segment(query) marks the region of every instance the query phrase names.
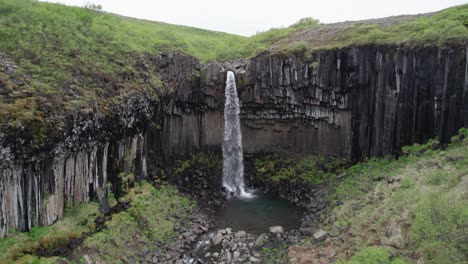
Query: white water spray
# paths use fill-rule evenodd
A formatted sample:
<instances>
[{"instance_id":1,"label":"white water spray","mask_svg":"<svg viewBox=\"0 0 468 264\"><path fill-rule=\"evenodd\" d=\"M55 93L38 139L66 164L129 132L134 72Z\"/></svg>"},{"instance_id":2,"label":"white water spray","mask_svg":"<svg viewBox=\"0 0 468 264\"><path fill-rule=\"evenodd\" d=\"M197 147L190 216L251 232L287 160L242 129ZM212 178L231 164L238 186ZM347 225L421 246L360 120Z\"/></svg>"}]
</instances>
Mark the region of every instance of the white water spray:
<instances>
[{"instance_id":1,"label":"white water spray","mask_svg":"<svg viewBox=\"0 0 468 264\"><path fill-rule=\"evenodd\" d=\"M223 150L223 186L229 191L230 195L238 196L246 198L252 197L252 194L246 191L244 185L244 170L243 161L242 138L239 115L240 111L239 106L239 102L234 73L231 71L227 71L227 76L225 92L224 127L224 139L222 148Z\"/></svg>"}]
</instances>

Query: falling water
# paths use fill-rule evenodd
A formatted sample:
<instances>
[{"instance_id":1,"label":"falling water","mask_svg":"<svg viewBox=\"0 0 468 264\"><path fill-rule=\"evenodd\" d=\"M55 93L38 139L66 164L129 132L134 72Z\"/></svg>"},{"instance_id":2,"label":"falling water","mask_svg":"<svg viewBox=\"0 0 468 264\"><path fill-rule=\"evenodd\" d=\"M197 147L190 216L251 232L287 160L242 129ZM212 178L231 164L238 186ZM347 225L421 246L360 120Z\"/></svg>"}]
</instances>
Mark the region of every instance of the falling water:
<instances>
[{"instance_id":1,"label":"falling water","mask_svg":"<svg viewBox=\"0 0 468 264\"><path fill-rule=\"evenodd\" d=\"M245 190L243 176L244 170L243 161L242 138L239 115L240 111L234 73L228 70L225 90L224 129L223 156L223 186L229 191L230 195L245 197L250 197L253 195Z\"/></svg>"}]
</instances>

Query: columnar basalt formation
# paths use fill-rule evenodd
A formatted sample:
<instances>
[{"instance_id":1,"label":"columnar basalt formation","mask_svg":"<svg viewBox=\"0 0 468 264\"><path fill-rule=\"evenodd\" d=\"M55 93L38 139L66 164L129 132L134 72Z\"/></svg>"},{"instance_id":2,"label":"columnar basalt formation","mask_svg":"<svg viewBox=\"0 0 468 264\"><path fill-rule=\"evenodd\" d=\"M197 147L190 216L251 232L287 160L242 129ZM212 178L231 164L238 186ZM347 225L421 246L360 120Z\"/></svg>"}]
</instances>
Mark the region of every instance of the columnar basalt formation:
<instances>
[{"instance_id":1,"label":"columnar basalt formation","mask_svg":"<svg viewBox=\"0 0 468 264\"><path fill-rule=\"evenodd\" d=\"M62 216L64 206L93 200L97 188L110 188L107 183L111 182L114 193L119 194L120 172L132 172L138 181L152 175L164 163L194 151L221 150L223 129L224 88L227 69L236 73L241 109L241 117L244 152L249 153L278 151L300 153L337 155L355 160L376 155L397 154L401 146L423 141L436 135L447 141L459 127L468 126L468 48L464 45L443 48L425 47L364 46L295 54L261 54L248 60L200 65L196 59L175 53L162 54L154 57L151 62L163 82L166 93L160 100L153 100L142 94L134 94L104 119L97 108L94 114L68 117L62 138L41 150L34 150L24 142L0 136L0 237L7 235L9 229L28 230L33 225L49 225Z\"/></svg>"},{"instance_id":2,"label":"columnar basalt formation","mask_svg":"<svg viewBox=\"0 0 468 264\"><path fill-rule=\"evenodd\" d=\"M335 154L357 159L377 155L396 154L401 146L426 140L437 135L446 141L459 128L468 124L466 109L468 104L467 71L467 48L463 46L448 48L427 47L413 48L403 48L383 46L367 46L323 51L310 54L290 56L260 56L249 61L246 66L243 89L241 93L246 147L252 144L257 152L260 143L272 134L271 139L264 143L265 147L275 145L287 150L310 153ZM269 131L265 135L254 131L263 129ZM255 138L249 140L249 134ZM281 126L285 121L288 125Z\"/></svg>"}]
</instances>

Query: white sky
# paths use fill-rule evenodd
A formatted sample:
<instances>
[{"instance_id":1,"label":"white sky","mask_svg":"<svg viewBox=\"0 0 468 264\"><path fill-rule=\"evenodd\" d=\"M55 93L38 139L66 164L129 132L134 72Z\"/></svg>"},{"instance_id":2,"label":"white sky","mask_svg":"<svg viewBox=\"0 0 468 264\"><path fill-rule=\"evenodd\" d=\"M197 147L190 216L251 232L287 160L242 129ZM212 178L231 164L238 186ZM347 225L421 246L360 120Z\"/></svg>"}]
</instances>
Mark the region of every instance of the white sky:
<instances>
[{"instance_id":1,"label":"white sky","mask_svg":"<svg viewBox=\"0 0 468 264\"><path fill-rule=\"evenodd\" d=\"M230 1L216 0L90 0L41 0L51 2L58 2L70 5L81 6L88 2L102 5L105 11L133 17L214 30L249 36L259 31L263 31L273 27L287 26L304 17L311 17L319 19L323 23L337 22L349 20L358 20L396 15L425 13L435 11L456 5L467 3L467 0L341 0L237 0Z\"/></svg>"}]
</instances>

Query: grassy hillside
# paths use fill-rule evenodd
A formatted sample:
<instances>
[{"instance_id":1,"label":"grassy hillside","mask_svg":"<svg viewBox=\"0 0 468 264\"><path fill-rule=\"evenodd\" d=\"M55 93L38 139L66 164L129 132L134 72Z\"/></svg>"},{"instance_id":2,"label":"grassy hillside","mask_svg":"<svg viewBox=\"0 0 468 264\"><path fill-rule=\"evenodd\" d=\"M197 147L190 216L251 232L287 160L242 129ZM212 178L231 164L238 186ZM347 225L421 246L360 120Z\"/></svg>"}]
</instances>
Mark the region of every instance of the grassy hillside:
<instances>
[{"instance_id":1,"label":"grassy hillside","mask_svg":"<svg viewBox=\"0 0 468 264\"><path fill-rule=\"evenodd\" d=\"M94 203L83 204L67 209L64 217L51 226L45 227L35 227L28 233L17 232L4 239L0 239L0 263L83 263L83 254L89 254L96 263L134 263L138 253L153 250L162 244L169 243L179 234L173 227L180 226L192 216L195 208L195 203L182 195L170 185L163 185L157 189L147 182L143 182L128 190L127 194L118 200L128 201L130 208L109 216L102 215L98 209L100 204ZM78 246L74 246L62 253L56 250L72 241L81 238ZM96 218L106 219L105 226L96 226ZM110 193L109 200L113 206L117 203ZM73 262L62 257L65 253L69 259L77 258ZM71 251L78 250L76 255ZM48 254L52 257L43 257Z\"/></svg>"},{"instance_id":2,"label":"grassy hillside","mask_svg":"<svg viewBox=\"0 0 468 264\"><path fill-rule=\"evenodd\" d=\"M272 29L255 35L249 38L225 33L124 17L90 9L40 2L33 0L0 0L0 126L14 138L29 134L32 145L38 147L54 134L61 135L64 113L93 113L97 108L104 116L135 92L157 100L164 86L149 62L154 55L166 51L176 51L196 57L202 62L215 60L220 61L249 57L267 49L277 52L341 47L356 44L392 44L411 43L441 45L468 40L468 5L451 8L432 15L391 19L380 19L367 21L332 24L319 24L316 19L305 18L288 27ZM3 53L19 67L13 72L9 72L2 67Z\"/></svg>"},{"instance_id":3,"label":"grassy hillside","mask_svg":"<svg viewBox=\"0 0 468 264\"><path fill-rule=\"evenodd\" d=\"M335 206L327 216L322 227L327 231L329 238L326 242L318 243L311 240L294 247L290 253L290 257L301 258L293 252L303 252L302 257L307 256L318 260L322 263L380 263L395 264L412 263L443 264L466 263L468 256L468 129L461 129L458 135L452 138L453 143L443 150L437 140L432 140L423 145L408 146L402 149L406 154L397 159L389 158L375 158L355 165L346 170L345 178L335 184L330 200Z\"/></svg>"},{"instance_id":4,"label":"grassy hillside","mask_svg":"<svg viewBox=\"0 0 468 264\"><path fill-rule=\"evenodd\" d=\"M117 74L130 67L134 64L136 54L153 54L164 51L178 51L195 57L204 62L216 60L223 61L251 56L257 51L266 48L274 42L297 30L319 23L312 19L303 19L289 28L271 30L257 35L251 38L225 33L189 27L136 19L110 14L85 8L72 7L59 4L44 3L31 0L0 0L0 50L6 53L35 79L45 83L55 83L69 79L78 68L83 72L100 72L110 74Z\"/></svg>"},{"instance_id":5,"label":"grassy hillside","mask_svg":"<svg viewBox=\"0 0 468 264\"><path fill-rule=\"evenodd\" d=\"M459 43L466 43L468 39L468 4L449 8L436 13L412 16L401 16L361 21L344 22L332 24L325 24L298 31L279 41L273 44L272 49L283 51L310 50L340 48L352 45L367 45L371 44L384 45L436 45L441 46Z\"/></svg>"},{"instance_id":6,"label":"grassy hillside","mask_svg":"<svg viewBox=\"0 0 468 264\"><path fill-rule=\"evenodd\" d=\"M257 52L268 48L273 44L273 48L292 49L300 47L326 48L339 47L356 44L396 44L410 42L425 44L429 43L440 44L468 40L468 5L449 8L434 15L393 21L393 23L382 23L386 19L318 25L318 21L310 18L303 19L290 27L274 29L260 33L249 38L241 36L195 28L129 18L84 8L72 7L57 4L43 3L32 0L0 0L0 51L6 53L36 80L42 83L59 83L71 78L75 73L99 72L109 74L117 74L130 68L134 63L136 54L154 54L161 51L179 51L196 57L203 62L215 60L222 61L252 56ZM320 37L328 31L332 31L332 35L326 38ZM320 39L321 43L315 43L316 39Z\"/></svg>"}]
</instances>

